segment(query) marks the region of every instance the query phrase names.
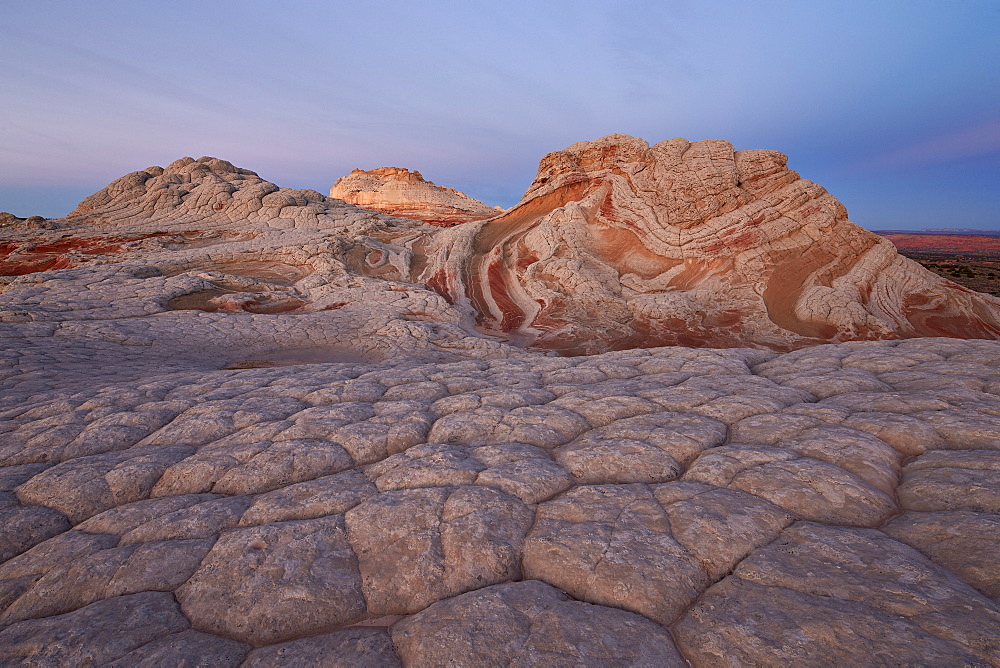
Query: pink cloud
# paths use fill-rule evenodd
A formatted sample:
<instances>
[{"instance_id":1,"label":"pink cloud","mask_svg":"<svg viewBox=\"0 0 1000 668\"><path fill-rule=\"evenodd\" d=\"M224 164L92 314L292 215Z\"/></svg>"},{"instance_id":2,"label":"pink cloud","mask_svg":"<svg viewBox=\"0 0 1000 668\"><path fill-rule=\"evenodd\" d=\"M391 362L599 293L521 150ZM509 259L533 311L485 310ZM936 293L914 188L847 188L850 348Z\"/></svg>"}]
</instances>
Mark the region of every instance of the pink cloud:
<instances>
[{"instance_id":1,"label":"pink cloud","mask_svg":"<svg viewBox=\"0 0 1000 668\"><path fill-rule=\"evenodd\" d=\"M879 156L872 161L872 167L897 167L935 164L984 155L1000 151L1000 120L994 120L976 126L930 138Z\"/></svg>"}]
</instances>

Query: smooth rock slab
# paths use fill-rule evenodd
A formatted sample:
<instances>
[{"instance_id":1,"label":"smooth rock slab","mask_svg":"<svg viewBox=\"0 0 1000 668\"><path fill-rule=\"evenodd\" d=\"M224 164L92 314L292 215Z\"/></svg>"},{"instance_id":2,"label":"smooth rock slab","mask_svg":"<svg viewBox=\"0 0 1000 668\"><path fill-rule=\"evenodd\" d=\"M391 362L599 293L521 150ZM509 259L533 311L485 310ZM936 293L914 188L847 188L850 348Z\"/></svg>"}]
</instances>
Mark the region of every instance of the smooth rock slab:
<instances>
[{"instance_id":1,"label":"smooth rock slab","mask_svg":"<svg viewBox=\"0 0 1000 668\"><path fill-rule=\"evenodd\" d=\"M384 491L423 487L458 486L474 483L479 472L487 468L470 456L465 448L440 444L424 444L410 448L403 453L393 455L382 461L367 468L366 473L380 491Z\"/></svg>"},{"instance_id":2,"label":"smooth rock slab","mask_svg":"<svg viewBox=\"0 0 1000 668\"><path fill-rule=\"evenodd\" d=\"M353 462L343 447L333 443L312 439L297 439L274 443L241 466L232 468L222 475L212 488L212 492L232 495L266 492L292 484L339 472L353 466Z\"/></svg>"},{"instance_id":3,"label":"smooth rock slab","mask_svg":"<svg viewBox=\"0 0 1000 668\"><path fill-rule=\"evenodd\" d=\"M919 413L915 416L929 423L942 436L949 446L955 449L982 449L995 450L1000 449L1000 422L994 414L984 411L952 409L946 412L935 412Z\"/></svg>"},{"instance_id":4,"label":"smooth rock slab","mask_svg":"<svg viewBox=\"0 0 1000 668\"><path fill-rule=\"evenodd\" d=\"M519 578L522 544L533 518L527 507L517 499L487 487L472 486L455 488L429 488L394 491L381 494L364 502L346 513L346 526L351 545L357 554L369 613L376 616L417 612L434 602L475 588Z\"/></svg>"},{"instance_id":5,"label":"smooth rock slab","mask_svg":"<svg viewBox=\"0 0 1000 668\"><path fill-rule=\"evenodd\" d=\"M242 665L246 668L259 668L285 666L307 666L321 668L393 668L401 665L393 647L392 641L386 629L369 627L356 627L286 642L253 650Z\"/></svg>"},{"instance_id":6,"label":"smooth rock slab","mask_svg":"<svg viewBox=\"0 0 1000 668\"><path fill-rule=\"evenodd\" d=\"M71 530L47 540L0 565L0 580L14 579L34 575L42 575L50 570L75 561L95 552L115 547L118 542L118 536L107 534L93 534L77 530Z\"/></svg>"},{"instance_id":7,"label":"smooth rock slab","mask_svg":"<svg viewBox=\"0 0 1000 668\"><path fill-rule=\"evenodd\" d=\"M25 505L19 504L0 509L0 563L22 553L49 538L67 531L71 526L67 518L61 513L45 506Z\"/></svg>"},{"instance_id":8,"label":"smooth rock slab","mask_svg":"<svg viewBox=\"0 0 1000 668\"><path fill-rule=\"evenodd\" d=\"M792 438L780 441L778 445L795 451L803 456L830 463L856 476L872 487L891 497L899 481L901 455L883 441L864 432L840 426L822 425L807 430Z\"/></svg>"},{"instance_id":9,"label":"smooth rock slab","mask_svg":"<svg viewBox=\"0 0 1000 668\"><path fill-rule=\"evenodd\" d=\"M542 580L581 600L633 610L664 624L671 623L710 583L710 578L695 556L688 552L672 535L668 515L645 485L605 485L577 487L550 501L540 504L537 510L537 520L525 542L523 568L525 578Z\"/></svg>"},{"instance_id":10,"label":"smooth rock slab","mask_svg":"<svg viewBox=\"0 0 1000 668\"><path fill-rule=\"evenodd\" d=\"M874 488L858 477L833 464L808 457L803 457L791 449L739 444L713 448L697 459L683 476L681 480L702 482L716 486L734 488L759 496L801 518L815 521L860 526L878 526L897 510L895 500L880 490Z\"/></svg>"},{"instance_id":11,"label":"smooth rock slab","mask_svg":"<svg viewBox=\"0 0 1000 668\"><path fill-rule=\"evenodd\" d=\"M883 530L894 538L915 548L994 600L1000 602L1000 515L962 511L940 512L907 512L887 523Z\"/></svg>"},{"instance_id":12,"label":"smooth rock slab","mask_svg":"<svg viewBox=\"0 0 1000 668\"><path fill-rule=\"evenodd\" d=\"M902 506L907 510L924 511L963 510L1000 514L1000 451L969 450L965 451L938 451L925 454L907 465L903 471L903 479L897 491Z\"/></svg>"},{"instance_id":13,"label":"smooth rock slab","mask_svg":"<svg viewBox=\"0 0 1000 668\"><path fill-rule=\"evenodd\" d=\"M179 668L196 668L207 666L214 668L227 668L239 666L252 648L243 643L190 629L179 633L155 640L108 664L108 668L130 668L136 666L169 666Z\"/></svg>"},{"instance_id":14,"label":"smooth rock slab","mask_svg":"<svg viewBox=\"0 0 1000 668\"><path fill-rule=\"evenodd\" d=\"M759 585L737 578L727 578L711 589L674 627L678 647L694 666L805 666L824 668L833 665L856 666L885 665L989 665L981 658L957 645L928 634L919 627L897 616L875 611L861 603L812 595L797 591Z\"/></svg>"},{"instance_id":15,"label":"smooth rock slab","mask_svg":"<svg viewBox=\"0 0 1000 668\"><path fill-rule=\"evenodd\" d=\"M741 562L732 575L710 588L673 628L681 650L692 662L714 665L766 664L851 665L876 663L903 664L982 664L1000 657L1000 607L911 548L875 530L830 527L800 521L784 531L779 538Z\"/></svg>"},{"instance_id":16,"label":"smooth rock slab","mask_svg":"<svg viewBox=\"0 0 1000 668\"><path fill-rule=\"evenodd\" d=\"M219 498L217 495L200 494L198 495L186 495L156 498L139 501L105 511L77 525L76 530L86 532L124 535L163 516L179 510Z\"/></svg>"},{"instance_id":17,"label":"smooth rock slab","mask_svg":"<svg viewBox=\"0 0 1000 668\"><path fill-rule=\"evenodd\" d=\"M115 660L152 641L189 628L190 624L181 613L173 597L168 593L148 592L101 601L67 614L47 618L16 623L0 631L0 665L99 665Z\"/></svg>"},{"instance_id":18,"label":"smooth rock slab","mask_svg":"<svg viewBox=\"0 0 1000 668\"><path fill-rule=\"evenodd\" d=\"M239 523L249 526L289 520L310 519L327 515L342 514L377 493L376 486L357 470L342 473L292 485L260 495L243 515Z\"/></svg>"},{"instance_id":19,"label":"smooth rock slab","mask_svg":"<svg viewBox=\"0 0 1000 668\"><path fill-rule=\"evenodd\" d=\"M55 566L48 571L25 593L0 614L0 626L21 620L65 613L103 599L146 591L171 591L186 581L195 571L214 543L214 539L163 541L113 548L92 553Z\"/></svg>"},{"instance_id":20,"label":"smooth rock slab","mask_svg":"<svg viewBox=\"0 0 1000 668\"><path fill-rule=\"evenodd\" d=\"M723 489L697 483L675 482L651 486L653 494L667 513L672 535L699 563L713 581L718 580L755 549L770 542L794 520L791 515L769 502L739 490Z\"/></svg>"},{"instance_id":21,"label":"smooth rock slab","mask_svg":"<svg viewBox=\"0 0 1000 668\"><path fill-rule=\"evenodd\" d=\"M707 448L721 444L725 439L727 428L721 422L705 417L666 412L624 418L593 430L554 452L554 459L569 471L578 483L587 484L665 482L677 478L688 464Z\"/></svg>"},{"instance_id":22,"label":"smooth rock slab","mask_svg":"<svg viewBox=\"0 0 1000 668\"><path fill-rule=\"evenodd\" d=\"M47 506L61 512L75 524L111 508L147 498L159 478L170 465L192 454L193 448L175 445L138 447L123 451L78 458L57 465L37 475L16 489L17 496L23 503Z\"/></svg>"},{"instance_id":23,"label":"smooth rock slab","mask_svg":"<svg viewBox=\"0 0 1000 668\"><path fill-rule=\"evenodd\" d=\"M252 501L249 497L223 497L203 501L151 519L123 534L120 542L124 545L140 542L175 539L214 538L223 531L235 526Z\"/></svg>"},{"instance_id":24,"label":"smooth rock slab","mask_svg":"<svg viewBox=\"0 0 1000 668\"><path fill-rule=\"evenodd\" d=\"M343 516L332 516L313 520L291 521L256 527L235 529L222 535L191 579L177 590L176 595L185 613L197 628L252 644L267 644L343 626L363 617L365 608L357 562L344 533Z\"/></svg>"},{"instance_id":25,"label":"smooth rock slab","mask_svg":"<svg viewBox=\"0 0 1000 668\"><path fill-rule=\"evenodd\" d=\"M476 484L495 487L505 493L518 498L526 504L533 504L546 500L567 489L573 485L572 478L565 469L547 458L527 458L500 464L480 473L476 479Z\"/></svg>"},{"instance_id":26,"label":"smooth rock slab","mask_svg":"<svg viewBox=\"0 0 1000 668\"><path fill-rule=\"evenodd\" d=\"M470 665L547 666L610 665L621 666L685 666L685 661L678 653L667 630L641 616L621 610L572 600L557 589L535 580L493 586L434 604L424 611L398 622L392 629L392 638L405 665Z\"/></svg>"},{"instance_id":27,"label":"smooth rock slab","mask_svg":"<svg viewBox=\"0 0 1000 668\"><path fill-rule=\"evenodd\" d=\"M937 431L928 423L912 416L888 413L862 412L850 416L844 420L843 425L867 432L883 441L905 456L915 456L943 446L944 441Z\"/></svg>"}]
</instances>

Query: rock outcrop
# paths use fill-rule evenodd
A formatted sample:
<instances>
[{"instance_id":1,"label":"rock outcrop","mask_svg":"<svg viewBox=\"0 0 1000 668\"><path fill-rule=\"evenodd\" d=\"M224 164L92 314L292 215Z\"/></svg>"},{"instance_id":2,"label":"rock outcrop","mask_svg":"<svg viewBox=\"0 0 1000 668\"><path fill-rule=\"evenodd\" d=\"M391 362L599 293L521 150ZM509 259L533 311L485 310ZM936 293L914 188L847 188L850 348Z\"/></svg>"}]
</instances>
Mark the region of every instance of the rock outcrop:
<instances>
[{"instance_id":1,"label":"rock outcrop","mask_svg":"<svg viewBox=\"0 0 1000 668\"><path fill-rule=\"evenodd\" d=\"M846 209L827 191L786 168L786 156L772 150L735 151L729 142L674 139L653 145L626 135L613 135L591 142L581 142L543 157L536 178L519 204L497 218L441 236L427 248L428 264L417 279L436 287L453 302L469 304L486 331L505 332L543 348L574 354L659 345L735 346L752 345L782 350L825 342L936 336L991 339L1000 336L1000 301L946 281L898 254L892 244L848 221Z\"/></svg>"},{"instance_id":2,"label":"rock outcrop","mask_svg":"<svg viewBox=\"0 0 1000 668\"><path fill-rule=\"evenodd\" d=\"M811 251L803 239L821 229L844 246L829 249L830 263L857 256L851 281L872 252L889 252L839 216L832 197L790 176L771 153L753 159L774 168L751 187L699 180L745 159L721 151L689 175L677 166L675 196L632 188L645 177L630 171L650 149L618 137L546 158L543 176L512 216L445 229L364 210L311 191L286 190L212 157L129 174L90 198L70 218L0 230L10 258L58 255L74 266L43 267L0 278L0 665L337 665L536 664L555 665L996 664L1000 648L1000 341L936 337L813 345L789 352L763 349L820 341L771 322L765 293L742 321L772 325L752 348L649 347L574 356L516 347L483 333L498 295L547 284L564 295L549 311L496 324L555 348L562 326L586 349L583 304L592 304L593 347L621 347L606 324L615 316L628 328L636 299L691 298L728 285L770 276L766 264ZM735 215L738 230L771 230L735 212L761 206L780 231L757 255L735 242L676 271L665 269L663 292L640 292L664 257L640 248L684 248L733 237L711 229ZM993 302L916 276L894 293L874 271L868 305L925 284L940 290L941 315L976 304L985 323ZM615 302L588 283L600 271L606 285L638 286ZM806 284L845 292L843 277ZM499 267L483 281L469 277L478 265ZM883 274L913 270L890 256ZM718 144L692 145L679 164ZM675 228L675 246L652 242ZM753 186L770 195L744 203Z\"/></svg>"},{"instance_id":3,"label":"rock outcrop","mask_svg":"<svg viewBox=\"0 0 1000 668\"><path fill-rule=\"evenodd\" d=\"M331 188L329 196L363 208L372 209L394 216L418 220L437 226L446 227L495 217L504 211L501 207L491 207L454 189L436 185L424 179L420 172L393 167L368 170L355 169L349 175L339 178Z\"/></svg>"}]
</instances>

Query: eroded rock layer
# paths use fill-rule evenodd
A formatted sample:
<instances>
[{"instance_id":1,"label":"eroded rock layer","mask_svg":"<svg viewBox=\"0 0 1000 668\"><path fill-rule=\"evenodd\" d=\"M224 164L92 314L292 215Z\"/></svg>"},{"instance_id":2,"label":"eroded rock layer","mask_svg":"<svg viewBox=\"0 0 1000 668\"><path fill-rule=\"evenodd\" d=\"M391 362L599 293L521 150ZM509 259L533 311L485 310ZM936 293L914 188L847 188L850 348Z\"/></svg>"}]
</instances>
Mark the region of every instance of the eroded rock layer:
<instances>
[{"instance_id":1,"label":"eroded rock layer","mask_svg":"<svg viewBox=\"0 0 1000 668\"><path fill-rule=\"evenodd\" d=\"M73 265L0 277L0 665L747 665L996 664L1000 643L1000 341L930 338L817 345L786 353L763 349L643 348L572 357L519 348L476 332L476 311L452 291L459 282L439 268L469 262L494 238L490 222L471 233L375 214L313 192L284 190L222 160L202 157L127 175L89 199L67 220L13 222L0 233L14 256L59 255Z\"/></svg>"},{"instance_id":2,"label":"eroded rock layer","mask_svg":"<svg viewBox=\"0 0 1000 668\"><path fill-rule=\"evenodd\" d=\"M845 208L827 191L786 168L786 156L774 151L735 151L729 142L674 139L653 145L626 135L614 135L592 142L581 142L543 157L536 178L520 203L498 218L437 237L428 253L434 256L418 279L436 286L453 301L470 304L487 330L513 333L539 347L574 354L656 345L761 346L782 350L820 342L938 336L997 338L1000 334L1000 300L971 291L939 277L898 254L892 244L849 222Z\"/></svg>"},{"instance_id":3,"label":"eroded rock layer","mask_svg":"<svg viewBox=\"0 0 1000 668\"><path fill-rule=\"evenodd\" d=\"M400 168L389 167L370 170L355 169L349 175L339 178L331 188L329 195L360 207L377 210L386 214L423 221L437 226L446 227L494 217L504 210L499 207L491 207L454 189L436 185L428 181L418 172Z\"/></svg>"}]
</instances>

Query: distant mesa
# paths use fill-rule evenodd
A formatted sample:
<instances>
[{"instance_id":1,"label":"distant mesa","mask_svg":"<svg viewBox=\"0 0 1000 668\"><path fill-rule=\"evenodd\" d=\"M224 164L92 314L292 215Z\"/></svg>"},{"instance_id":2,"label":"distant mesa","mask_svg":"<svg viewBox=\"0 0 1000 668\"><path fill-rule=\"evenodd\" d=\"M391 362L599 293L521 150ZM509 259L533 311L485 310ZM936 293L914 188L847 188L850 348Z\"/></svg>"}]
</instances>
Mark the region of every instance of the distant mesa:
<instances>
[{"instance_id":1,"label":"distant mesa","mask_svg":"<svg viewBox=\"0 0 1000 668\"><path fill-rule=\"evenodd\" d=\"M329 196L363 208L373 209L390 215L418 220L443 227L491 218L505 211L499 207L491 207L454 189L440 186L424 179L420 172L394 167L387 167L370 170L355 169L348 175L337 180L330 191Z\"/></svg>"}]
</instances>

